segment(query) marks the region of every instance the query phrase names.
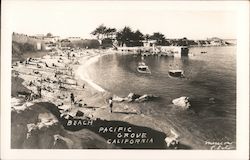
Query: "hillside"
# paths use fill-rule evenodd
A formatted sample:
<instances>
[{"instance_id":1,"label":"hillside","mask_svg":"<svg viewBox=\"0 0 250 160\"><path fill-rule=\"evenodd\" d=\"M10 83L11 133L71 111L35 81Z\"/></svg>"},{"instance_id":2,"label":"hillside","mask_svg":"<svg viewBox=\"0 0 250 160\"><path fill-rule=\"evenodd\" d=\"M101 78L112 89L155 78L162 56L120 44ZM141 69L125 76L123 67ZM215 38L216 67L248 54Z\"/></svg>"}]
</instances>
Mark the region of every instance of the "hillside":
<instances>
[{"instance_id":1,"label":"hillside","mask_svg":"<svg viewBox=\"0 0 250 160\"><path fill-rule=\"evenodd\" d=\"M44 42L40 40L23 34L13 33L12 36L12 61L22 61L31 56L32 54L32 57L39 57L46 54L47 52L45 51Z\"/></svg>"}]
</instances>

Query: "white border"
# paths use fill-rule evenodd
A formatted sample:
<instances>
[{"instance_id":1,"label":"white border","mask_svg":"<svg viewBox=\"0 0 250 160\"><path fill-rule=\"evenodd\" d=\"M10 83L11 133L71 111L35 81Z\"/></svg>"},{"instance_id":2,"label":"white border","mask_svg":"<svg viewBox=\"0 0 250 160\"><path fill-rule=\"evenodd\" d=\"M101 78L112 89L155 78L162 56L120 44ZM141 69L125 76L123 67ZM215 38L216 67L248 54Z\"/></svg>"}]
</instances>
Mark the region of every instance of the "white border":
<instances>
[{"instance_id":1,"label":"white border","mask_svg":"<svg viewBox=\"0 0 250 160\"><path fill-rule=\"evenodd\" d=\"M206 1L186 1L188 2L180 1L175 2L159 1L154 2L152 1L138 1L134 2L130 1L107 2L99 1L87 1L86 4L98 4L100 8L104 5L111 3L119 8L128 6L134 3L138 3L144 5L144 7L155 9L182 10L207 10L211 11L220 10L226 10L235 11L238 13L237 44L237 150L233 151L216 151L186 150L188 151L180 150L145 150L67 150L18 150L10 149L10 96L11 76L10 72L11 64L11 45L12 25L8 17L8 9L12 3L17 3L17 1L2 1L2 9L1 48L1 159L62 159L60 160L69 159L107 159L111 160L122 159L193 159L233 159L231 160L240 159L248 159L249 149L249 2L245 1L240 1L236 2L230 1L214 1L210 2ZM54 1L50 3L64 3L66 6L73 2L65 1ZM167 4L168 8L162 8L162 4ZM32 1L28 1L30 4Z\"/></svg>"}]
</instances>

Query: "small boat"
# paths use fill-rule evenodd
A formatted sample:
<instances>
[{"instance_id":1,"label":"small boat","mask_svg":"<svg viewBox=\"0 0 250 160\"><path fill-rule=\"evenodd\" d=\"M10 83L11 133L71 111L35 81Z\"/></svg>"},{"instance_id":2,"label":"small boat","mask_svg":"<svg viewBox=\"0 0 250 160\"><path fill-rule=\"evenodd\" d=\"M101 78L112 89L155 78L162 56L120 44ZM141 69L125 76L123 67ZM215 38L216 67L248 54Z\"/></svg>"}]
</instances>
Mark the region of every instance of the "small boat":
<instances>
[{"instance_id":1,"label":"small boat","mask_svg":"<svg viewBox=\"0 0 250 160\"><path fill-rule=\"evenodd\" d=\"M201 55L202 54L208 53L205 51L201 51Z\"/></svg>"},{"instance_id":2,"label":"small boat","mask_svg":"<svg viewBox=\"0 0 250 160\"><path fill-rule=\"evenodd\" d=\"M141 73L144 73L151 74L151 71L150 71L148 66L143 62L139 62L139 64L137 68L137 71Z\"/></svg>"},{"instance_id":3,"label":"small boat","mask_svg":"<svg viewBox=\"0 0 250 160\"><path fill-rule=\"evenodd\" d=\"M184 78L184 71L182 70L169 70L169 74L171 77Z\"/></svg>"}]
</instances>

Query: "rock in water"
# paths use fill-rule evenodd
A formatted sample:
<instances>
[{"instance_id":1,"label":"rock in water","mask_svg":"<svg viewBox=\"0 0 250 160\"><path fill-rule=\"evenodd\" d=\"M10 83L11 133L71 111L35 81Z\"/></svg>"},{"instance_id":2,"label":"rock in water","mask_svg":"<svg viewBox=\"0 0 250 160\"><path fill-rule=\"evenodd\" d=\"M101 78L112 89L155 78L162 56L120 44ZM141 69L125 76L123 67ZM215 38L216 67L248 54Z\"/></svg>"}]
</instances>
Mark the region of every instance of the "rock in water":
<instances>
[{"instance_id":1,"label":"rock in water","mask_svg":"<svg viewBox=\"0 0 250 160\"><path fill-rule=\"evenodd\" d=\"M138 98L140 97L140 95L133 93L128 93L130 94L126 97L129 99L133 101Z\"/></svg>"},{"instance_id":2,"label":"rock in water","mask_svg":"<svg viewBox=\"0 0 250 160\"><path fill-rule=\"evenodd\" d=\"M113 98L113 101L117 102L121 102L124 101L124 98L122 98L118 96L115 95L111 98Z\"/></svg>"},{"instance_id":3,"label":"rock in water","mask_svg":"<svg viewBox=\"0 0 250 160\"><path fill-rule=\"evenodd\" d=\"M188 109L191 105L189 101L189 97L182 96L182 97L174 99L173 101L172 99L172 103L177 106L182 107L182 109Z\"/></svg>"},{"instance_id":4,"label":"rock in water","mask_svg":"<svg viewBox=\"0 0 250 160\"><path fill-rule=\"evenodd\" d=\"M166 143L168 148L172 148L177 149L177 147L179 144L179 142L176 138L172 137L166 137L165 140Z\"/></svg>"},{"instance_id":5,"label":"rock in water","mask_svg":"<svg viewBox=\"0 0 250 160\"><path fill-rule=\"evenodd\" d=\"M158 97L150 94L148 95L146 94L141 96L138 98L134 100L137 102L141 102L154 99L155 98L156 98Z\"/></svg>"},{"instance_id":6,"label":"rock in water","mask_svg":"<svg viewBox=\"0 0 250 160\"><path fill-rule=\"evenodd\" d=\"M179 144L178 137L179 139L179 136L176 132L171 129L171 131L170 129L171 135L165 138L165 142L166 142L168 148L170 148L177 149Z\"/></svg>"},{"instance_id":7,"label":"rock in water","mask_svg":"<svg viewBox=\"0 0 250 160\"><path fill-rule=\"evenodd\" d=\"M210 99L209 97L209 103L215 103L215 98L211 97Z\"/></svg>"},{"instance_id":8,"label":"rock in water","mask_svg":"<svg viewBox=\"0 0 250 160\"><path fill-rule=\"evenodd\" d=\"M149 99L149 96L148 95L145 95L141 96L139 98L135 99L136 102L140 102L145 101Z\"/></svg>"},{"instance_id":9,"label":"rock in water","mask_svg":"<svg viewBox=\"0 0 250 160\"><path fill-rule=\"evenodd\" d=\"M124 102L122 101L131 102L142 102L150 100L153 100L154 98L158 98L158 96L155 96L151 94L147 94L141 95L133 93L129 93L128 96L123 98L115 95L113 97L113 101L118 102Z\"/></svg>"}]
</instances>

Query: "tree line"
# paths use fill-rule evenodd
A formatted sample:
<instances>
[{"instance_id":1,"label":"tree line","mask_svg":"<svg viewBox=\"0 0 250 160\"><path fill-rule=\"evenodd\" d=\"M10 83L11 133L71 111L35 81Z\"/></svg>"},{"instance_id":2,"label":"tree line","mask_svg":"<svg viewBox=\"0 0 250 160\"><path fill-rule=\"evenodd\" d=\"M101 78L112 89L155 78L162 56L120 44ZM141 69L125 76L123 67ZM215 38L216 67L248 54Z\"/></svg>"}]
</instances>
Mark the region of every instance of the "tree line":
<instances>
[{"instance_id":1,"label":"tree line","mask_svg":"<svg viewBox=\"0 0 250 160\"><path fill-rule=\"evenodd\" d=\"M140 46L144 43L141 41L146 40L155 40L157 45L169 45L169 41L168 43L164 35L165 34L163 34L159 32L155 32L151 35L147 34L144 35L140 30L137 30L133 31L131 27L126 26L123 28L119 30L118 30L115 28L106 27L104 24L100 24L93 32L90 33L93 35L102 43L103 42L110 42L112 43L115 39L120 47L125 45L129 47L134 46Z\"/></svg>"}]
</instances>

